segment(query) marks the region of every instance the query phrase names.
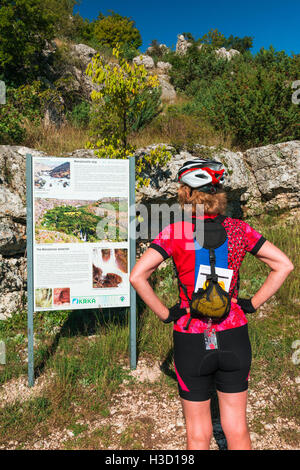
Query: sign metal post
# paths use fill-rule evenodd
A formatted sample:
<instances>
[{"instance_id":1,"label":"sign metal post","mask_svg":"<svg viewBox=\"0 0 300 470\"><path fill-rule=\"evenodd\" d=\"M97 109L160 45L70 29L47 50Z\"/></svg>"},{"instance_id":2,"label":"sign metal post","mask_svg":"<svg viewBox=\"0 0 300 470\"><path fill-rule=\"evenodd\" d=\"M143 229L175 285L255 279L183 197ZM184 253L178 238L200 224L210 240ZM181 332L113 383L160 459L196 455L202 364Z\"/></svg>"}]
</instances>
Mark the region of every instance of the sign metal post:
<instances>
[{"instance_id":1,"label":"sign metal post","mask_svg":"<svg viewBox=\"0 0 300 470\"><path fill-rule=\"evenodd\" d=\"M136 224L135 219L136 215L135 206L135 157L129 157L129 196L130 218L130 272L131 272L136 262L136 229L135 231ZM134 288L130 285L130 365L131 369L136 369L137 360L136 347L136 292Z\"/></svg>"},{"instance_id":2,"label":"sign metal post","mask_svg":"<svg viewBox=\"0 0 300 470\"><path fill-rule=\"evenodd\" d=\"M27 280L28 324L28 383L29 387L33 387L34 383L34 341L33 318L34 313L33 292L34 287L33 284L33 196L32 187L33 183L32 166L32 154L26 154L26 190L27 212Z\"/></svg>"}]
</instances>

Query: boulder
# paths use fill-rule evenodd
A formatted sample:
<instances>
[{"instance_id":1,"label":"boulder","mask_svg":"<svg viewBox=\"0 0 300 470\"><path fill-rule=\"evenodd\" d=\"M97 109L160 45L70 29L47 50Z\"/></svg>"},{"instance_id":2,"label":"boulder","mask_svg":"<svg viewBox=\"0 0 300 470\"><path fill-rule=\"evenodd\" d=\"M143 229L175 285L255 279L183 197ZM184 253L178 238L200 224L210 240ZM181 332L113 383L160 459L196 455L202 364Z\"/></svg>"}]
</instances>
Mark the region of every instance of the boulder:
<instances>
[{"instance_id":1,"label":"boulder","mask_svg":"<svg viewBox=\"0 0 300 470\"><path fill-rule=\"evenodd\" d=\"M172 67L171 63L165 62L160 61L158 62L157 63L155 73L157 74L160 85L162 88L162 93L161 98L163 102L166 102L170 104L176 101L176 92L174 87L170 82L168 72Z\"/></svg>"},{"instance_id":2,"label":"boulder","mask_svg":"<svg viewBox=\"0 0 300 470\"><path fill-rule=\"evenodd\" d=\"M169 77L167 73L172 66L168 63L163 61L157 63L156 71L160 85L162 88L162 94L161 98L163 102L173 103L176 97L176 92L173 86L169 81ZM155 65L153 60L151 56L145 55L141 55L134 58L133 62L138 65L144 65L148 69L154 69Z\"/></svg>"},{"instance_id":3,"label":"boulder","mask_svg":"<svg viewBox=\"0 0 300 470\"><path fill-rule=\"evenodd\" d=\"M97 54L96 50L84 44L75 44L71 49L74 60L74 65L71 66L70 73L74 80L74 84L73 88L77 90L86 100L90 100L90 95L93 90L98 90L99 86L93 83L91 78L86 73L86 69L88 65L92 60L93 57Z\"/></svg>"},{"instance_id":4,"label":"boulder","mask_svg":"<svg viewBox=\"0 0 300 470\"><path fill-rule=\"evenodd\" d=\"M86 68L89 63L90 63L92 59L97 53L97 51L91 47L84 44L75 44L72 48L72 53L76 60L81 64L81 68Z\"/></svg>"},{"instance_id":5,"label":"boulder","mask_svg":"<svg viewBox=\"0 0 300 470\"><path fill-rule=\"evenodd\" d=\"M158 79L162 90L161 98L163 102L166 102L170 104L175 102L176 98L176 93L175 89L171 83L169 81L169 77L165 75L158 75Z\"/></svg>"},{"instance_id":6,"label":"boulder","mask_svg":"<svg viewBox=\"0 0 300 470\"><path fill-rule=\"evenodd\" d=\"M221 48L216 50L215 52L218 57L224 59L231 60L233 56L240 55L239 51L234 49L226 50L227 49L223 47Z\"/></svg>"},{"instance_id":7,"label":"boulder","mask_svg":"<svg viewBox=\"0 0 300 470\"><path fill-rule=\"evenodd\" d=\"M155 66L153 58L151 56L140 54L142 55L137 56L134 58L133 59L133 63L135 63L137 65L145 65L143 66L147 69L153 69Z\"/></svg>"},{"instance_id":8,"label":"boulder","mask_svg":"<svg viewBox=\"0 0 300 470\"><path fill-rule=\"evenodd\" d=\"M254 175L256 188L260 195L260 199L263 204L265 211L277 209L289 210L300 206L300 194L299 190L300 184L300 141L290 141L292 142L282 143L247 150L244 154L244 160L250 171ZM253 196L253 187L249 187L249 195Z\"/></svg>"},{"instance_id":9,"label":"boulder","mask_svg":"<svg viewBox=\"0 0 300 470\"><path fill-rule=\"evenodd\" d=\"M17 258L5 257L0 254L0 320L8 318L13 313L23 308L24 296L26 293L26 258L23 256Z\"/></svg>"},{"instance_id":10,"label":"boulder","mask_svg":"<svg viewBox=\"0 0 300 470\"><path fill-rule=\"evenodd\" d=\"M176 49L176 53L180 55L185 55L188 49L188 48L192 46L192 43L188 42L182 34L179 34L177 37Z\"/></svg>"},{"instance_id":11,"label":"boulder","mask_svg":"<svg viewBox=\"0 0 300 470\"><path fill-rule=\"evenodd\" d=\"M160 73L164 74L169 72L169 71L172 67L172 65L168 62L158 61L156 67L157 67L157 71L158 75Z\"/></svg>"}]
</instances>

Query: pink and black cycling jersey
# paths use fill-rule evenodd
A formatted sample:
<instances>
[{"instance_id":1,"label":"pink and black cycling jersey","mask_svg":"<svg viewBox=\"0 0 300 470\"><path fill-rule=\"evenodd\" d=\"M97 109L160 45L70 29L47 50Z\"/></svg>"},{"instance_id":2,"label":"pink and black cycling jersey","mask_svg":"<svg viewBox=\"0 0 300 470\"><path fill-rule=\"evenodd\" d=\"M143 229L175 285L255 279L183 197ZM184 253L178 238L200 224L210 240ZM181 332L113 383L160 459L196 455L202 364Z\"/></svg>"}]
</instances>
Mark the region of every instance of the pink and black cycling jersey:
<instances>
[{"instance_id":1,"label":"pink and black cycling jersey","mask_svg":"<svg viewBox=\"0 0 300 470\"><path fill-rule=\"evenodd\" d=\"M200 265L209 265L209 251L199 245L194 235L194 225L192 221L182 221L166 226L151 244L150 247L158 251L165 259L172 257L175 264L178 276L181 282L186 287L189 298L191 298L197 281ZM239 270L242 262L247 252L255 255L266 240L263 236L243 220L227 217L221 222L227 233L227 239L220 247L215 249L216 263L216 267L229 269L233 271L229 292L234 300L238 297L239 279ZM242 326L247 323L246 317L240 306L236 302L231 302L231 309L229 314L225 320L214 325L215 331L222 331ZM189 320L190 314L186 314L177 321L174 325L174 329L179 332L188 333L203 333L207 327L207 323L199 319L192 319L188 331L183 330ZM180 288L180 305L182 309L190 306L182 288ZM217 217L204 215L204 219Z\"/></svg>"}]
</instances>

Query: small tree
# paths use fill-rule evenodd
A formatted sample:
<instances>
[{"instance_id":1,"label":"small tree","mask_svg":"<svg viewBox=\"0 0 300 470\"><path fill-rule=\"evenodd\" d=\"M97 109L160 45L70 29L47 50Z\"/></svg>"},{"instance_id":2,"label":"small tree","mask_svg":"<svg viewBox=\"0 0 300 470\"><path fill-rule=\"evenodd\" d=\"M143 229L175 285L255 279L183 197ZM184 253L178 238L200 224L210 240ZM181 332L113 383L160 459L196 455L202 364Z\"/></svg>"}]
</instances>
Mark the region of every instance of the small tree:
<instances>
[{"instance_id":1,"label":"small tree","mask_svg":"<svg viewBox=\"0 0 300 470\"><path fill-rule=\"evenodd\" d=\"M44 6L43 0L1 0L0 17L0 74L11 83L21 83L35 77L41 68L43 62L42 52L46 45L47 41L51 40L54 36L54 18L53 13L49 12Z\"/></svg>"},{"instance_id":2,"label":"small tree","mask_svg":"<svg viewBox=\"0 0 300 470\"><path fill-rule=\"evenodd\" d=\"M53 25L55 33L61 38L72 38L74 35L77 26L74 20L73 12L75 5L79 5L80 1L78 0L44 0L43 3L45 10L51 13L54 19Z\"/></svg>"},{"instance_id":3,"label":"small tree","mask_svg":"<svg viewBox=\"0 0 300 470\"><path fill-rule=\"evenodd\" d=\"M242 38L238 37L233 37L235 36L231 35L225 40L224 47L227 49L231 49L231 48L239 51L243 53L250 50L253 46L253 37L247 36L246 36Z\"/></svg>"},{"instance_id":4,"label":"small tree","mask_svg":"<svg viewBox=\"0 0 300 470\"><path fill-rule=\"evenodd\" d=\"M92 90L91 98L94 103L100 104L101 119L104 124L104 137L107 143L113 144L119 149L125 152L128 148L128 143L127 138L130 131L129 122L129 113L134 103L136 104L136 113L140 113L145 105L145 101L140 101L135 98L146 90L150 90L159 86L158 76L148 75L146 68L142 65L130 64L122 57L118 63L111 63L105 64L103 59L98 55L92 59L87 69L87 74L92 77L92 81L102 88L100 91ZM119 59L119 46L113 50L113 55ZM111 127L109 123L113 125L107 137L107 130Z\"/></svg>"},{"instance_id":5,"label":"small tree","mask_svg":"<svg viewBox=\"0 0 300 470\"><path fill-rule=\"evenodd\" d=\"M150 46L150 50L151 51L147 50L147 55L155 57L160 58L164 55L164 49L160 47L160 45L156 39L153 39L151 42Z\"/></svg>"},{"instance_id":6,"label":"small tree","mask_svg":"<svg viewBox=\"0 0 300 470\"><path fill-rule=\"evenodd\" d=\"M134 21L127 17L124 17L112 11L110 15L106 16L100 13L98 19L95 23L94 30L94 34L97 40L102 44L113 48L119 45L127 44L137 49L143 44L139 30L135 26Z\"/></svg>"},{"instance_id":7,"label":"small tree","mask_svg":"<svg viewBox=\"0 0 300 470\"><path fill-rule=\"evenodd\" d=\"M224 35L217 29L210 29L210 31L203 36L204 37L198 39L197 43L202 43L210 45L214 48L218 48L223 47L226 41L226 39Z\"/></svg>"},{"instance_id":8,"label":"small tree","mask_svg":"<svg viewBox=\"0 0 300 470\"><path fill-rule=\"evenodd\" d=\"M195 39L191 33L189 32L183 32L182 34L186 40L192 43L195 43Z\"/></svg>"},{"instance_id":9,"label":"small tree","mask_svg":"<svg viewBox=\"0 0 300 470\"><path fill-rule=\"evenodd\" d=\"M149 75L144 65L130 64L123 58L119 58L120 50L118 46L113 49L113 54L120 63L111 63L105 64L104 60L98 55L93 58L87 69L87 73L101 90L93 90L91 96L92 100L99 108L98 128L95 134L100 138L96 143L88 142L86 147L96 149L96 155L102 158L126 158L135 152L135 148L128 143L128 135L132 128L132 122L136 124L136 119L133 119L133 113L137 116L142 113L147 104L147 99L142 99L145 92L155 93L159 85L158 77L154 75ZM138 178L138 184L147 184L148 180L142 177L141 173L151 165L164 165L172 155L163 148L157 148L138 160L136 169Z\"/></svg>"}]
</instances>

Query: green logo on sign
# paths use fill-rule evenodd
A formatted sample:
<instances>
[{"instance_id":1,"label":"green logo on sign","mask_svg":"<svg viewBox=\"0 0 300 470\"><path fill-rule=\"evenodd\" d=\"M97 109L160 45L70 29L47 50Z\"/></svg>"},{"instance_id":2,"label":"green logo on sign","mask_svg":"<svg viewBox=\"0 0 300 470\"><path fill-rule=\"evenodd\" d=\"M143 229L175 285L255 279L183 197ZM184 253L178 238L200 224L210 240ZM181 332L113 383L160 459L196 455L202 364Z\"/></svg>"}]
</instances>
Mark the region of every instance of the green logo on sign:
<instances>
[{"instance_id":1,"label":"green logo on sign","mask_svg":"<svg viewBox=\"0 0 300 470\"><path fill-rule=\"evenodd\" d=\"M73 298L72 300L72 304L92 304L96 303L96 299L94 298Z\"/></svg>"}]
</instances>

